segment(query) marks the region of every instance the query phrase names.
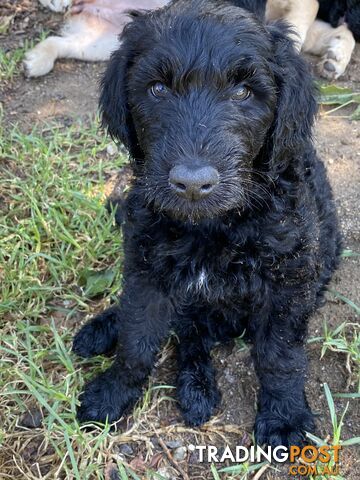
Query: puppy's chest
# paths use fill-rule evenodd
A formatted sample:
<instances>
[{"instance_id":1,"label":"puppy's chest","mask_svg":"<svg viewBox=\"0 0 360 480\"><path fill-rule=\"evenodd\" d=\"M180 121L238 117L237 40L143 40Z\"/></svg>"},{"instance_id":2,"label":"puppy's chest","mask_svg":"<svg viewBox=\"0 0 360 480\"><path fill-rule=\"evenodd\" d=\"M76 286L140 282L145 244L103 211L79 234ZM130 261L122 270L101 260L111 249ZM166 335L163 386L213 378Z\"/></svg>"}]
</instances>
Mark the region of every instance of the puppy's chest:
<instances>
[{"instance_id":1,"label":"puppy's chest","mask_svg":"<svg viewBox=\"0 0 360 480\"><path fill-rule=\"evenodd\" d=\"M191 235L178 238L174 237L162 242L157 242L148 248L147 257L147 267L152 278L157 279L163 288L176 297L184 299L194 298L208 302L216 302L246 295L251 274L256 268L256 260L248 255L242 247L232 243L224 236L213 236Z\"/></svg>"}]
</instances>

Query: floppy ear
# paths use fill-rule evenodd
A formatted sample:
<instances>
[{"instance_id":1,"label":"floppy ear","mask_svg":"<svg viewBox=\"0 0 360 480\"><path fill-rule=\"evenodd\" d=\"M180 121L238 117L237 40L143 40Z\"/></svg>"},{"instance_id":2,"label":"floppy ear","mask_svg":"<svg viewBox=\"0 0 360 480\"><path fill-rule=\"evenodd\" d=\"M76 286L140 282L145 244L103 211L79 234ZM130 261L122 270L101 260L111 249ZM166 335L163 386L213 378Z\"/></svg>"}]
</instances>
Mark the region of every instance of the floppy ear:
<instances>
[{"instance_id":1,"label":"floppy ear","mask_svg":"<svg viewBox=\"0 0 360 480\"><path fill-rule=\"evenodd\" d=\"M108 65L101 83L101 91L99 104L102 121L102 125L107 129L113 139L122 142L129 151L131 157L136 158L142 156L128 103L128 72L135 58L134 41L133 37L136 32L132 23L126 26L122 38L123 42L119 49L112 54Z\"/></svg>"},{"instance_id":2,"label":"floppy ear","mask_svg":"<svg viewBox=\"0 0 360 480\"><path fill-rule=\"evenodd\" d=\"M268 27L271 34L274 46L273 72L277 86L277 104L273 126L271 130L270 142L272 151L272 167L279 173L285 170L292 160L296 162L299 153L304 151L311 142L312 134L312 128L317 110L316 89L313 79L306 62L295 49L292 41L288 35L290 28L286 25L280 22Z\"/></svg>"}]
</instances>

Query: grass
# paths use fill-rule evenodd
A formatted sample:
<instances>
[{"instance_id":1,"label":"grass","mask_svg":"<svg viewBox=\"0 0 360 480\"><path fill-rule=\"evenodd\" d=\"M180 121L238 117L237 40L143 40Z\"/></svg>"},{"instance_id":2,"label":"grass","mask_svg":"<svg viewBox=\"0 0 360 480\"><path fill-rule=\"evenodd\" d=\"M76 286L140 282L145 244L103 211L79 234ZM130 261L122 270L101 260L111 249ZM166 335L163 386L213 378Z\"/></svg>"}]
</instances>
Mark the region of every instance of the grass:
<instances>
[{"instance_id":1,"label":"grass","mask_svg":"<svg viewBox=\"0 0 360 480\"><path fill-rule=\"evenodd\" d=\"M357 391L352 393L336 394L337 397L348 398L360 398L360 323L344 322L337 326L334 330L330 330L325 321L323 329L323 336L310 338L308 343L318 342L322 342L321 353L321 360L325 356L326 352L330 351L346 355L346 368L349 374L349 383L353 378L357 383ZM338 292L333 290L329 290L334 296L352 308L355 312L357 317L360 311L359 307L352 301Z\"/></svg>"},{"instance_id":2,"label":"grass","mask_svg":"<svg viewBox=\"0 0 360 480\"><path fill-rule=\"evenodd\" d=\"M18 319L35 319L49 311L48 301L52 299L52 309L65 314L68 319L79 309L87 311L89 304L84 292L78 286L80 276L92 271L105 271L110 264L118 272L121 261L121 237L113 235L113 219L105 213L102 203L104 196L104 181L109 172L103 162L107 160L102 153L106 147L93 128L86 131L73 129L50 129L41 136L34 133L23 135L19 130L12 130L10 138L4 133L0 142L1 155L6 159L0 184L0 193L5 200L6 212L1 221L1 253L3 288L0 313L4 315L11 313ZM118 273L113 283L119 285ZM109 289L113 294L117 291Z\"/></svg>"},{"instance_id":3,"label":"grass","mask_svg":"<svg viewBox=\"0 0 360 480\"><path fill-rule=\"evenodd\" d=\"M360 394L360 325L357 323L342 322L335 330L330 331L325 323L324 328L324 337L321 352L321 357L322 359L328 350L345 354L346 356L346 366L349 373L351 375L358 379L358 384L357 393Z\"/></svg>"},{"instance_id":4,"label":"grass","mask_svg":"<svg viewBox=\"0 0 360 480\"><path fill-rule=\"evenodd\" d=\"M89 360L80 360L70 353L72 333L87 316L105 308L118 292L122 267L121 235L103 206L109 180L126 161L122 156L110 157L106 148L109 142L98 130L96 119L64 128L60 124L38 127L26 134L16 127L8 128L0 127L0 279L2 286L0 309L1 335L0 356L1 360L0 377L0 473L1 480L69 479L90 480L164 478L152 463L161 452L154 445L154 435L169 438L181 438L183 442L198 443L227 442L230 434L238 436L245 431L239 427L212 421L204 429L194 431L176 423L161 420L161 412L170 411L174 402L172 384L157 384L152 380L143 398L120 433L110 431L110 426L94 425L92 432L77 423L75 414L78 395L86 381L97 372L107 367L111 359L99 357ZM346 323L331 332L328 328L320 339L323 357L330 349L341 353L354 371L359 352L358 332L352 324ZM249 479L262 473L263 465L243 465L218 468L204 464L204 478ZM138 448L132 457L123 456L118 449L123 444L131 444ZM40 417L40 421L24 425L24 415L30 411L33 418ZM175 476L177 469L164 455L162 460ZM172 348L168 345L158 362L162 366ZM245 348L240 338L238 348ZM349 250L345 256L356 256Z\"/></svg>"},{"instance_id":5,"label":"grass","mask_svg":"<svg viewBox=\"0 0 360 480\"><path fill-rule=\"evenodd\" d=\"M344 410L339 418L336 413L335 405L333 397L327 383L325 383L324 388L325 394L329 409L332 427L332 437L327 440L323 440L312 434L307 434L309 439L317 446L326 445L339 445L342 447L360 445L360 437L356 437L345 440L342 440L341 432L344 423L344 419L350 403L347 403ZM320 474L322 473L324 466L319 462L317 462L317 470L319 474L316 477L310 476L310 480L326 480L329 476ZM331 459L327 466L331 468L335 466L333 454ZM340 475L336 477L339 480L346 480Z\"/></svg>"},{"instance_id":6,"label":"grass","mask_svg":"<svg viewBox=\"0 0 360 480\"><path fill-rule=\"evenodd\" d=\"M16 48L7 51L0 47L0 81L5 82L12 81L15 77L21 73L22 69L22 62L24 58L25 53L29 50L34 47L36 43L44 40L47 36L49 32L42 31L38 38L30 40L26 39L22 45Z\"/></svg>"},{"instance_id":7,"label":"grass","mask_svg":"<svg viewBox=\"0 0 360 480\"><path fill-rule=\"evenodd\" d=\"M2 49L0 49L0 81L7 81L12 80L14 76L20 72L21 68L21 63L24 57L24 55L29 45L25 45L25 46L6 52Z\"/></svg>"},{"instance_id":8,"label":"grass","mask_svg":"<svg viewBox=\"0 0 360 480\"><path fill-rule=\"evenodd\" d=\"M13 80L13 78L21 72L21 63L24 58L25 52L33 46L33 42L28 42L26 39L24 46L8 51L6 51L0 48L0 81L4 81L2 82Z\"/></svg>"},{"instance_id":9,"label":"grass","mask_svg":"<svg viewBox=\"0 0 360 480\"><path fill-rule=\"evenodd\" d=\"M3 159L0 186L3 210L0 225L0 256L2 291L0 314L2 319L1 372L2 439L5 450L9 447L5 432L14 431L12 440L23 439L21 446L17 452L2 458L1 471L5 478L39 478L21 455L37 438L41 439L39 450L47 460L40 459L36 467L45 478L48 469L52 479L54 472L47 464L54 455L61 461L56 467L70 478L90 479L109 442L108 427L91 435L82 430L75 419L75 399L87 374L80 374L79 365L75 366L69 353L70 333L65 328L77 315L85 316L94 303L86 289L79 287L80 277L85 272L105 272L111 266L116 272L107 290L108 298L99 299L98 304L107 303L116 292L120 283L121 249L121 236L113 233L113 218L105 213L103 205L105 179L125 162L120 156L109 168L105 152L107 140L98 135L95 121L88 127L79 125L69 129L50 128L25 135L18 129L0 132L0 155ZM35 405L44 415L43 430L41 434L18 428L18 415ZM108 360L98 358L91 362L92 366L103 369ZM23 477L15 476L12 470L14 461ZM80 458L95 461L83 465Z\"/></svg>"},{"instance_id":10,"label":"grass","mask_svg":"<svg viewBox=\"0 0 360 480\"><path fill-rule=\"evenodd\" d=\"M244 462L244 463L227 467L222 468L218 470L217 475L219 475L219 473L223 473L227 474L229 479L244 480L248 480L253 473L264 471L268 468L272 468L270 469L276 470L275 468L270 466L268 462L263 462L255 464L252 464L248 462ZM214 480L219 480L220 477L216 478L214 475ZM212 473L214 474L214 471Z\"/></svg>"}]
</instances>

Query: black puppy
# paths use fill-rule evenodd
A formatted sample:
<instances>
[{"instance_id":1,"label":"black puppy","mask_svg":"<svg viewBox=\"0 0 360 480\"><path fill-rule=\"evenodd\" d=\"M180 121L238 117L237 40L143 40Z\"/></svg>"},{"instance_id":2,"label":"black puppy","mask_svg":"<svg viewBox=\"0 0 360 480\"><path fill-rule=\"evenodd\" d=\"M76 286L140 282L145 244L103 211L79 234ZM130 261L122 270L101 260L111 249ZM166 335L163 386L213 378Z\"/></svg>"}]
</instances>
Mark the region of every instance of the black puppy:
<instances>
[{"instance_id":1,"label":"black puppy","mask_svg":"<svg viewBox=\"0 0 360 480\"><path fill-rule=\"evenodd\" d=\"M139 398L163 340L174 330L178 339L179 372L177 390L180 407L187 425L200 425L212 416L219 399L210 353L213 345L239 335L246 329L253 346L252 354L261 386L255 428L257 442L275 445L300 444L306 430L313 430L313 416L305 399L304 385L307 362L304 347L308 319L321 300L325 286L338 262L339 238L334 202L323 164L317 157L311 139L311 129L316 109L313 82L305 63L295 51L283 23L266 26L248 11L217 1L180 0L159 11L138 16L125 28L120 49L113 54L102 84L101 107L104 121L113 137L124 142L130 152L135 179L125 205L124 242L125 256L123 292L118 303L83 327L74 340L74 352L86 357L105 353L117 346L115 364L86 386L78 413L79 420L114 421Z\"/></svg>"}]
</instances>

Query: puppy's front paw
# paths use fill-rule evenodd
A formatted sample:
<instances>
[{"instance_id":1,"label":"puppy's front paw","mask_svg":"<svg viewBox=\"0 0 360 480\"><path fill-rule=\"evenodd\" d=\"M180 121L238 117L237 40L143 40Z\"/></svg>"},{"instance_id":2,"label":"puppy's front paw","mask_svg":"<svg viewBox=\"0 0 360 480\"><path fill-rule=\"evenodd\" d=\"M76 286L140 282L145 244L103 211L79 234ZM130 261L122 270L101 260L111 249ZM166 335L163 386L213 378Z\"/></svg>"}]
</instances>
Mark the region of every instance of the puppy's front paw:
<instances>
[{"instance_id":1,"label":"puppy's front paw","mask_svg":"<svg viewBox=\"0 0 360 480\"><path fill-rule=\"evenodd\" d=\"M113 350L116 345L118 334L118 327L119 325L116 313L117 311L116 306L107 310L82 327L79 332L75 335L72 348L73 352L82 357L87 358L97 355L105 354Z\"/></svg>"},{"instance_id":2,"label":"puppy's front paw","mask_svg":"<svg viewBox=\"0 0 360 480\"><path fill-rule=\"evenodd\" d=\"M315 427L313 416L310 410L304 410L286 419L285 417L279 416L271 412L262 412L257 414L254 431L255 431L255 438L258 445L266 444L270 446L275 447L280 445L285 446L292 446L290 445L302 446L305 442L305 431L313 432Z\"/></svg>"},{"instance_id":3,"label":"puppy's front paw","mask_svg":"<svg viewBox=\"0 0 360 480\"><path fill-rule=\"evenodd\" d=\"M109 424L120 419L126 409L133 405L139 397L141 393L141 388L124 386L111 368L97 377L85 386L85 390L79 397L81 404L77 412L77 417L80 422L87 422L94 421L104 423L108 420Z\"/></svg>"},{"instance_id":4,"label":"puppy's front paw","mask_svg":"<svg viewBox=\"0 0 360 480\"><path fill-rule=\"evenodd\" d=\"M203 378L196 378L195 375L190 372L181 372L178 380L177 393L181 410L185 423L190 426L199 426L206 422L210 419L219 403L221 397L216 385L215 379Z\"/></svg>"}]
</instances>

